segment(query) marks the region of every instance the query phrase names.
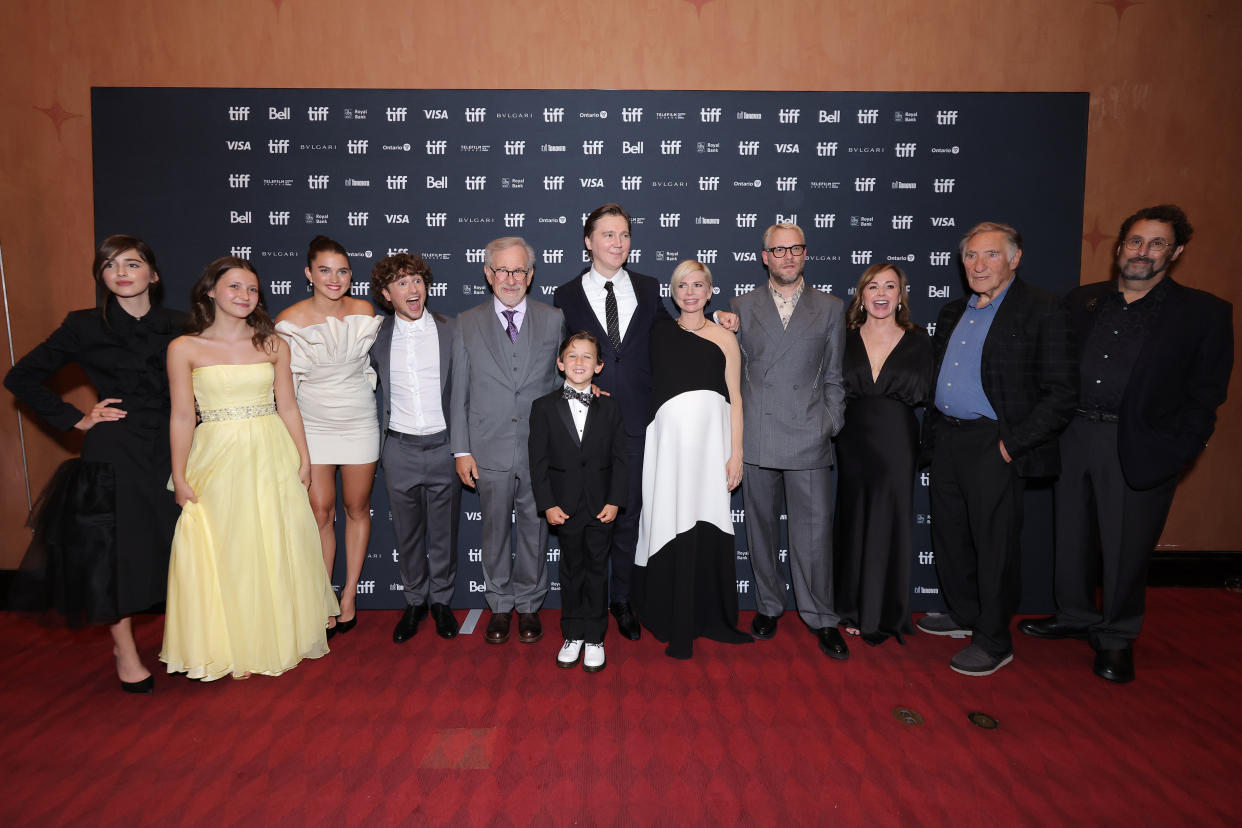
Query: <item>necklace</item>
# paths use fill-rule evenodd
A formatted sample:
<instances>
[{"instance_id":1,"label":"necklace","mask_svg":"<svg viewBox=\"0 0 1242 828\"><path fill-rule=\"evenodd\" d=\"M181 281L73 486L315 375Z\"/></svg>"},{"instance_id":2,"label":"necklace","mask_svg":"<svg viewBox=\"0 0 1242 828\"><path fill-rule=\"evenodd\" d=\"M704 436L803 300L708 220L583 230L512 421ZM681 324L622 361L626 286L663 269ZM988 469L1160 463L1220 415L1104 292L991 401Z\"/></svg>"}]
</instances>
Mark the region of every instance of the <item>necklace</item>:
<instances>
[{"instance_id":1,"label":"necklace","mask_svg":"<svg viewBox=\"0 0 1242 828\"><path fill-rule=\"evenodd\" d=\"M677 321L678 326L684 330L690 332L695 332L702 329L707 324L707 320L705 317L700 325L696 328L691 329L682 324L680 316Z\"/></svg>"}]
</instances>

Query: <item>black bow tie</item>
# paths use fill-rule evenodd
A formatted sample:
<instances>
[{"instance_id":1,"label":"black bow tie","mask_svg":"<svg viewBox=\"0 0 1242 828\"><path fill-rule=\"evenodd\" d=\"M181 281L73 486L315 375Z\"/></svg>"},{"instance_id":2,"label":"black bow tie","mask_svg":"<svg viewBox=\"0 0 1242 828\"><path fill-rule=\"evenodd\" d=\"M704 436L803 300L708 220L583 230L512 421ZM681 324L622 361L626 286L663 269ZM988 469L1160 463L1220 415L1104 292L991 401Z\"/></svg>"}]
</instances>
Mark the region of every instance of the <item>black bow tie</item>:
<instances>
[{"instance_id":1,"label":"black bow tie","mask_svg":"<svg viewBox=\"0 0 1242 828\"><path fill-rule=\"evenodd\" d=\"M593 399L593 395L588 391L578 391L566 385L562 389L562 398L568 400L576 400L589 407Z\"/></svg>"}]
</instances>

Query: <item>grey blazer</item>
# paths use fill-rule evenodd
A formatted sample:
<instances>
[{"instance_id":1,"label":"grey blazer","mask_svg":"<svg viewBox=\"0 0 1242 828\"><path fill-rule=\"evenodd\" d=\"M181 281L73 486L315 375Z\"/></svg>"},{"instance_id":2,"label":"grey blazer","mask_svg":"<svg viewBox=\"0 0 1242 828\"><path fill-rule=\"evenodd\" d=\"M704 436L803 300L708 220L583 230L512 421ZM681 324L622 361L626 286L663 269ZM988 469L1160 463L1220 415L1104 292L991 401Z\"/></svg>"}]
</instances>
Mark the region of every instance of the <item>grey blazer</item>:
<instances>
[{"instance_id":1,"label":"grey blazer","mask_svg":"<svg viewBox=\"0 0 1242 828\"><path fill-rule=\"evenodd\" d=\"M480 468L496 471L528 469L529 415L533 401L554 389L561 381L556 365L557 349L563 335L563 313L558 309L527 297L527 309L517 343L510 342L493 308L492 296L482 304L459 315L453 342L453 369L451 399L450 443L454 455L470 453Z\"/></svg>"},{"instance_id":2,"label":"grey blazer","mask_svg":"<svg viewBox=\"0 0 1242 828\"><path fill-rule=\"evenodd\" d=\"M380 326L370 352L370 363L377 373L381 389L379 404L381 458L390 416L391 402L390 390L391 350L392 337L395 326L395 315L389 315ZM452 345L456 323L453 318L437 313L432 314L436 327L439 350L439 374L442 410L446 423L450 426L451 409Z\"/></svg>"},{"instance_id":3,"label":"grey blazer","mask_svg":"<svg viewBox=\"0 0 1242 828\"><path fill-rule=\"evenodd\" d=\"M744 462L774 469L811 469L831 466L835 460L831 440L843 425L844 401L841 366L845 340L844 307L842 301L807 285L785 330L782 326L766 282L759 287L731 301L731 310L740 317L738 337L742 355L742 394L744 425Z\"/></svg>"}]
</instances>

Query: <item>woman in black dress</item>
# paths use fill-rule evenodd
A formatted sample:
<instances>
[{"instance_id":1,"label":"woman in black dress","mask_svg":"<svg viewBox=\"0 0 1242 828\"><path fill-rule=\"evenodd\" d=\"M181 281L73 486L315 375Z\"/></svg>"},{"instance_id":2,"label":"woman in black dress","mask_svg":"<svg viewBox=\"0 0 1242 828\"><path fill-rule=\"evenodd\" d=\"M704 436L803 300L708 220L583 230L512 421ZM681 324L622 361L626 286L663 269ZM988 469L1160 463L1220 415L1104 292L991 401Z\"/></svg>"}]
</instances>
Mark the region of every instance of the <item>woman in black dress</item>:
<instances>
[{"instance_id":1,"label":"woman in black dress","mask_svg":"<svg viewBox=\"0 0 1242 828\"><path fill-rule=\"evenodd\" d=\"M38 501L31 521L35 534L10 593L10 609L61 614L68 625L110 624L117 671L124 691L151 693L154 680L140 658L133 636L131 616L164 601L171 539L179 511L167 486L170 470L168 429L170 405L165 360L166 345L182 331L184 314L159 307L162 290L154 252L143 240L116 234L105 239L96 251L93 269L98 307L71 312L56 331L17 363L5 378L5 386L27 407L48 424L64 432L74 428L85 433L80 458L62 463ZM96 389L100 399L86 414L61 399L43 384L68 363L77 363Z\"/></svg>"},{"instance_id":2,"label":"woman in black dress","mask_svg":"<svg viewBox=\"0 0 1242 828\"><path fill-rule=\"evenodd\" d=\"M846 399L845 425L836 439L838 466L838 501L836 523L836 607L846 631L875 646L893 635L903 644L902 636L913 631L909 608L909 581L912 553L913 489L918 449L918 427L914 409L927 401L932 384L933 356L929 335L910 321L906 275L893 264L878 264L867 269L860 279L846 317L848 330L842 368Z\"/></svg>"}]
</instances>

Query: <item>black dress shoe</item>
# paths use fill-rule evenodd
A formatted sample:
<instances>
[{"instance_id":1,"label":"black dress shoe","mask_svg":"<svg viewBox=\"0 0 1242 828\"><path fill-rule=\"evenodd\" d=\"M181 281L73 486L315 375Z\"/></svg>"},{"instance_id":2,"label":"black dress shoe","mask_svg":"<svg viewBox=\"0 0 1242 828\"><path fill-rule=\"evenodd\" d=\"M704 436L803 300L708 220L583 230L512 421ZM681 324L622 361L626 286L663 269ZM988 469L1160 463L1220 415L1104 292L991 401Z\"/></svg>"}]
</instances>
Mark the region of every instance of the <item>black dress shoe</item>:
<instances>
[{"instance_id":1,"label":"black dress shoe","mask_svg":"<svg viewBox=\"0 0 1242 828\"><path fill-rule=\"evenodd\" d=\"M124 692L136 694L152 694L154 689L154 682L153 675L150 675L145 678L136 682L129 682L121 681L121 687Z\"/></svg>"},{"instance_id":2,"label":"black dress shoe","mask_svg":"<svg viewBox=\"0 0 1242 828\"><path fill-rule=\"evenodd\" d=\"M453 638L458 634L459 626L457 621L449 606L434 602L429 609L434 620L437 634L441 637L447 639Z\"/></svg>"},{"instance_id":3,"label":"black dress shoe","mask_svg":"<svg viewBox=\"0 0 1242 828\"><path fill-rule=\"evenodd\" d=\"M625 638L632 641L638 641L641 636L641 626L635 615L629 601L623 602L614 602L610 604L610 612L616 619L619 633Z\"/></svg>"},{"instance_id":4,"label":"black dress shoe","mask_svg":"<svg viewBox=\"0 0 1242 828\"><path fill-rule=\"evenodd\" d=\"M420 622L428 616L428 609L426 603L417 605L408 605L394 628L392 639L396 643L401 643L411 638L416 634Z\"/></svg>"},{"instance_id":5,"label":"black dress shoe","mask_svg":"<svg viewBox=\"0 0 1242 828\"><path fill-rule=\"evenodd\" d=\"M345 634L349 632L356 626L357 620L357 616L355 613L355 617L347 621L338 621L335 626L327 629L327 639L331 639L338 634Z\"/></svg>"},{"instance_id":6,"label":"black dress shoe","mask_svg":"<svg viewBox=\"0 0 1242 828\"><path fill-rule=\"evenodd\" d=\"M1058 622L1056 616L1047 616L1047 617L1028 619L1020 622L1018 628L1024 633L1034 637L1048 639L1064 639L1068 638L1084 640L1088 637L1086 629L1069 626Z\"/></svg>"},{"instance_id":7,"label":"black dress shoe","mask_svg":"<svg viewBox=\"0 0 1242 828\"><path fill-rule=\"evenodd\" d=\"M777 630L778 618L760 613L756 613L751 625L751 630L752 634L756 639L763 640L769 640L774 636Z\"/></svg>"},{"instance_id":8,"label":"black dress shoe","mask_svg":"<svg viewBox=\"0 0 1242 828\"><path fill-rule=\"evenodd\" d=\"M1132 646L1127 646L1122 648L1098 650L1094 661L1093 672L1098 676L1107 680L1119 683L1127 683L1133 681L1135 677Z\"/></svg>"},{"instance_id":9,"label":"black dress shoe","mask_svg":"<svg viewBox=\"0 0 1242 828\"><path fill-rule=\"evenodd\" d=\"M522 643L533 643L537 642L542 638L543 634L541 623L537 612L519 613L519 641Z\"/></svg>"},{"instance_id":10,"label":"black dress shoe","mask_svg":"<svg viewBox=\"0 0 1242 828\"><path fill-rule=\"evenodd\" d=\"M831 658L838 660L844 660L849 658L849 651L845 641L838 628L834 626L822 628L816 631L820 649Z\"/></svg>"},{"instance_id":11,"label":"black dress shoe","mask_svg":"<svg viewBox=\"0 0 1242 828\"><path fill-rule=\"evenodd\" d=\"M495 644L500 644L504 643L509 639L510 631L511 612L493 612L485 633L485 639L488 643Z\"/></svg>"}]
</instances>

